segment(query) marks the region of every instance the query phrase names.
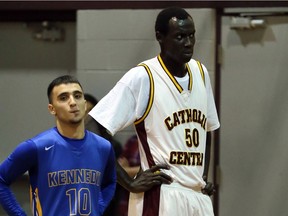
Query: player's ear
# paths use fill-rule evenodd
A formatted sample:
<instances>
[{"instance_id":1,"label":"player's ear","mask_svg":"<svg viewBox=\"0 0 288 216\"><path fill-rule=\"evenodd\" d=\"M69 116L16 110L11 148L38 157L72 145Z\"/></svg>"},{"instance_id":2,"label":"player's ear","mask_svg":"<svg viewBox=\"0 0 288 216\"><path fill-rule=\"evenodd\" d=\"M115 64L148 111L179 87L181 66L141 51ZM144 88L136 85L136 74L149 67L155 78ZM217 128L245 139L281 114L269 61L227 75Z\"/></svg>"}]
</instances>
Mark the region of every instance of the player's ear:
<instances>
[{"instance_id":1,"label":"player's ear","mask_svg":"<svg viewBox=\"0 0 288 216\"><path fill-rule=\"evenodd\" d=\"M56 115L56 112L54 106L52 104L48 104L48 109L50 113L50 114L55 115Z\"/></svg>"},{"instance_id":2,"label":"player's ear","mask_svg":"<svg viewBox=\"0 0 288 216\"><path fill-rule=\"evenodd\" d=\"M156 34L156 38L159 43L161 44L163 41L163 36L159 31L155 31L157 32L154 34Z\"/></svg>"}]
</instances>

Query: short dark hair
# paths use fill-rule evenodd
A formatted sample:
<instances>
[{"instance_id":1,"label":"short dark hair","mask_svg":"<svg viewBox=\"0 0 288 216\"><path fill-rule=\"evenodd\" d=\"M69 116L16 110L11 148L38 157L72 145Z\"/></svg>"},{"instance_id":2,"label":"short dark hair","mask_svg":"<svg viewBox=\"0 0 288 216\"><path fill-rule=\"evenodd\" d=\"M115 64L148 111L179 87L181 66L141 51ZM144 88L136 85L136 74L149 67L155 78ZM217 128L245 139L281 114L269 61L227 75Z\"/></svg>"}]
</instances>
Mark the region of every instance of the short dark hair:
<instances>
[{"instance_id":1,"label":"short dark hair","mask_svg":"<svg viewBox=\"0 0 288 216\"><path fill-rule=\"evenodd\" d=\"M82 86L78 80L78 79L70 75L62 75L64 76L60 76L54 79L49 85L47 89L47 94L49 103L51 103L52 102L51 93L54 87L62 84L77 83L81 88L82 89L83 89Z\"/></svg>"},{"instance_id":2,"label":"short dark hair","mask_svg":"<svg viewBox=\"0 0 288 216\"><path fill-rule=\"evenodd\" d=\"M98 101L93 95L86 93L85 92L84 97L87 102L90 102L94 107L98 102Z\"/></svg>"},{"instance_id":3,"label":"short dark hair","mask_svg":"<svg viewBox=\"0 0 288 216\"><path fill-rule=\"evenodd\" d=\"M155 32L157 32L157 31L164 35L165 35L168 33L169 29L169 20L173 17L175 17L182 20L187 19L188 17L192 18L192 17L185 9L178 7L168 7L170 8L163 9L158 15L156 19L155 26Z\"/></svg>"}]
</instances>

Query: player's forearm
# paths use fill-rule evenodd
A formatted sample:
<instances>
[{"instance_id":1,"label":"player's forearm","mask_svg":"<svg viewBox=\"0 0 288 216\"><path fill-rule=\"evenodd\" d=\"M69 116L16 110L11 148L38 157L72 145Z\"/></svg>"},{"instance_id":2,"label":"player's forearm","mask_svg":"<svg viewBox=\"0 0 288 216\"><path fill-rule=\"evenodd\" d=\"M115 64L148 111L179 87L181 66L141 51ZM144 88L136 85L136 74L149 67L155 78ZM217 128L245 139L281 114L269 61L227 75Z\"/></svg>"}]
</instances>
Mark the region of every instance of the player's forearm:
<instances>
[{"instance_id":1,"label":"player's forearm","mask_svg":"<svg viewBox=\"0 0 288 216\"><path fill-rule=\"evenodd\" d=\"M19 204L16 200L15 197L11 191L8 186L0 182L0 202L3 208L6 212L8 215L15 216L26 216L26 214Z\"/></svg>"},{"instance_id":2,"label":"player's forearm","mask_svg":"<svg viewBox=\"0 0 288 216\"><path fill-rule=\"evenodd\" d=\"M205 158L204 169L203 176L207 177L206 178L207 181L208 177L209 169L210 162L211 146L211 132L207 132L206 145Z\"/></svg>"},{"instance_id":3,"label":"player's forearm","mask_svg":"<svg viewBox=\"0 0 288 216\"><path fill-rule=\"evenodd\" d=\"M117 182L123 187L127 190L131 192L134 192L134 190L131 184L133 180L128 174L116 160L116 166L117 178Z\"/></svg>"},{"instance_id":4,"label":"player's forearm","mask_svg":"<svg viewBox=\"0 0 288 216\"><path fill-rule=\"evenodd\" d=\"M123 167L127 173L131 178L135 177L139 171L140 167L141 166L137 166L133 167Z\"/></svg>"}]
</instances>

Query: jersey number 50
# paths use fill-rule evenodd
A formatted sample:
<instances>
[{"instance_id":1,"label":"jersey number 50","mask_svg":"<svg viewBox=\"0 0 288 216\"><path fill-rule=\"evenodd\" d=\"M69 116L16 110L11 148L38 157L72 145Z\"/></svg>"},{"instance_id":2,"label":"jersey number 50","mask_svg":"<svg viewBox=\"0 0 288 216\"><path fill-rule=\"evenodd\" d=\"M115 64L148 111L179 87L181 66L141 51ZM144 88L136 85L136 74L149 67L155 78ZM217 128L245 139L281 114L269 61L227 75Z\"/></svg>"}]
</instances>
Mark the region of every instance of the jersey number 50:
<instances>
[{"instance_id":1,"label":"jersey number 50","mask_svg":"<svg viewBox=\"0 0 288 216\"><path fill-rule=\"evenodd\" d=\"M185 129L185 136L186 144L188 147L192 147L194 145L196 147L200 146L199 145L199 133L197 129L195 127L192 131L188 128L189 129Z\"/></svg>"}]
</instances>

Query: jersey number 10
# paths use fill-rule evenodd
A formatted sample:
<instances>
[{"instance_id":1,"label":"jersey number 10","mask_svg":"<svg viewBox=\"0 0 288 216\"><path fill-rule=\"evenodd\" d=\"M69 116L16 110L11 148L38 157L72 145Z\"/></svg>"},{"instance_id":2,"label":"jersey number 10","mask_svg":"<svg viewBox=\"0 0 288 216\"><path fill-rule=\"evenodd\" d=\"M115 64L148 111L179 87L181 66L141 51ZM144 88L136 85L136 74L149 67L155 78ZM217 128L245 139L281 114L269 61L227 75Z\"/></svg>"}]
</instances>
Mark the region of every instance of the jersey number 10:
<instances>
[{"instance_id":1,"label":"jersey number 10","mask_svg":"<svg viewBox=\"0 0 288 216\"><path fill-rule=\"evenodd\" d=\"M81 188L78 192L75 188L66 191L66 194L69 198L70 216L77 215L90 215L91 211L91 202L90 191L86 188Z\"/></svg>"}]
</instances>

